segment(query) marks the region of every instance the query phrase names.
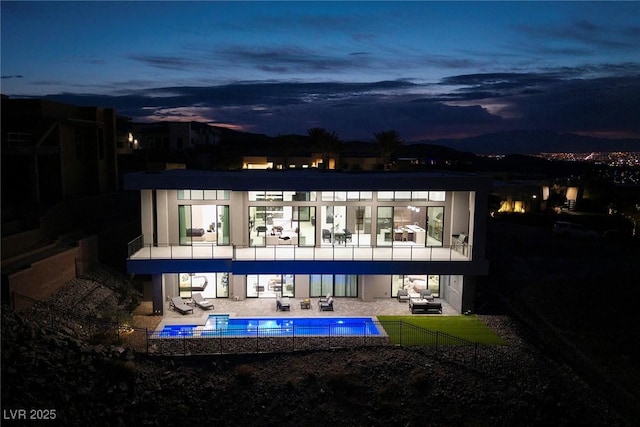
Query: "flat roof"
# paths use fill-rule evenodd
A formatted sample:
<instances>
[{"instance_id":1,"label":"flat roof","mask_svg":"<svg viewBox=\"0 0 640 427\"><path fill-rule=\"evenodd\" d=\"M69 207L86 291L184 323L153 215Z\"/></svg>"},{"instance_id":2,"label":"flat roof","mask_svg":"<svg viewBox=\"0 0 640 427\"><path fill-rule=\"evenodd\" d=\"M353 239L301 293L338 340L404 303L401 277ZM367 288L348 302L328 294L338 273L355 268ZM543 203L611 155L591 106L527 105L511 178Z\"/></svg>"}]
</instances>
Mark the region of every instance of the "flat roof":
<instances>
[{"instance_id":1,"label":"flat roof","mask_svg":"<svg viewBox=\"0 0 640 427\"><path fill-rule=\"evenodd\" d=\"M355 172L309 169L263 170L211 171L178 169L155 172L142 172L126 174L124 178L124 189L129 190L156 189L221 189L235 191L279 190L288 191L356 191L404 190L483 191L489 192L492 185L492 179L481 175L466 173L436 172L397 172L391 171L369 172Z\"/></svg>"}]
</instances>

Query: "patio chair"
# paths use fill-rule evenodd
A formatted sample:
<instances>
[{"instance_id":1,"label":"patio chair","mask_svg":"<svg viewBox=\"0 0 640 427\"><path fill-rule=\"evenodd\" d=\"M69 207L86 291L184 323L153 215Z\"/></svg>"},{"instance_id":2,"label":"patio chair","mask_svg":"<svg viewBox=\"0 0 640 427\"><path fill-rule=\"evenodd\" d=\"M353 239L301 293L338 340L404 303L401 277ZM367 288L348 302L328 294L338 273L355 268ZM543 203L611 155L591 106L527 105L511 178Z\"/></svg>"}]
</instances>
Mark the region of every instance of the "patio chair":
<instances>
[{"instance_id":1,"label":"patio chair","mask_svg":"<svg viewBox=\"0 0 640 427\"><path fill-rule=\"evenodd\" d=\"M420 299L422 299L432 301L434 300L434 298L430 290L426 289L424 289L420 291Z\"/></svg>"},{"instance_id":2,"label":"patio chair","mask_svg":"<svg viewBox=\"0 0 640 427\"><path fill-rule=\"evenodd\" d=\"M290 311L290 305L289 298L287 297L282 298L278 297L276 299L276 311Z\"/></svg>"},{"instance_id":3,"label":"patio chair","mask_svg":"<svg viewBox=\"0 0 640 427\"><path fill-rule=\"evenodd\" d=\"M334 311L333 307L333 303L334 301L333 297L329 297L327 302L321 302L319 303L319 307L321 311Z\"/></svg>"},{"instance_id":4,"label":"patio chair","mask_svg":"<svg viewBox=\"0 0 640 427\"><path fill-rule=\"evenodd\" d=\"M322 229L322 241L324 242L328 242L330 243L332 238L332 234L330 230L326 229Z\"/></svg>"},{"instance_id":5,"label":"patio chair","mask_svg":"<svg viewBox=\"0 0 640 427\"><path fill-rule=\"evenodd\" d=\"M400 289L399 291L398 289L397 296L398 302L407 302L411 299L409 294L407 290L405 289Z\"/></svg>"},{"instance_id":6,"label":"patio chair","mask_svg":"<svg viewBox=\"0 0 640 427\"><path fill-rule=\"evenodd\" d=\"M194 309L186 304L179 295L171 298L170 303L170 307L184 315L190 312L193 313Z\"/></svg>"},{"instance_id":7,"label":"patio chair","mask_svg":"<svg viewBox=\"0 0 640 427\"><path fill-rule=\"evenodd\" d=\"M214 305L212 301L208 300L205 299L201 293L193 293L192 296L194 303L199 307L204 310L213 309Z\"/></svg>"},{"instance_id":8,"label":"patio chair","mask_svg":"<svg viewBox=\"0 0 640 427\"><path fill-rule=\"evenodd\" d=\"M320 297L319 302L328 302L328 301L331 297L331 293L327 293L326 297Z\"/></svg>"}]
</instances>

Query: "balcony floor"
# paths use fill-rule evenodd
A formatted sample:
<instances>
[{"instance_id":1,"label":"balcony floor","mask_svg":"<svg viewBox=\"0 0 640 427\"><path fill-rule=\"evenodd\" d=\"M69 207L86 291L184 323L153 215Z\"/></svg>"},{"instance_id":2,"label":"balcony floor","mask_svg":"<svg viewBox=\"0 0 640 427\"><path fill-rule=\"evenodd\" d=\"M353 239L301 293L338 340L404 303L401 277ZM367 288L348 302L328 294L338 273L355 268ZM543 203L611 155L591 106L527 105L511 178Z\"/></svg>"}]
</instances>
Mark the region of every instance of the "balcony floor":
<instances>
[{"instance_id":1,"label":"balcony floor","mask_svg":"<svg viewBox=\"0 0 640 427\"><path fill-rule=\"evenodd\" d=\"M197 244L192 246L146 246L133 254L129 259L133 260L156 259L223 259L246 260L367 260L382 261L386 260L445 261L470 261L470 257L450 247L427 247L414 245L387 247L370 247L340 246L318 247L301 247L285 245L262 247L244 247L220 246L209 244Z\"/></svg>"}]
</instances>

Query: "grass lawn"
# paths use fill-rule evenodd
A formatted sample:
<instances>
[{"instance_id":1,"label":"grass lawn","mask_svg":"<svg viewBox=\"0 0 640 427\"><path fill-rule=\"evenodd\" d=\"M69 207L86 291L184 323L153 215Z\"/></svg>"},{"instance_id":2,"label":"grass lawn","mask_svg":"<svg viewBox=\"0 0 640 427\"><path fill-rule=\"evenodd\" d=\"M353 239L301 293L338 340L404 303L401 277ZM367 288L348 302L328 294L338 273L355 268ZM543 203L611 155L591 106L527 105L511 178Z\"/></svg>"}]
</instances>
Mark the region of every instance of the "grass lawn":
<instances>
[{"instance_id":1,"label":"grass lawn","mask_svg":"<svg viewBox=\"0 0 640 427\"><path fill-rule=\"evenodd\" d=\"M474 315L461 315L457 316L377 316L393 343L400 343L408 345L429 345L433 344L433 334L407 333L408 328L401 328L401 322L407 323L434 332L441 332L469 341L487 345L504 345L506 342L484 323Z\"/></svg>"}]
</instances>

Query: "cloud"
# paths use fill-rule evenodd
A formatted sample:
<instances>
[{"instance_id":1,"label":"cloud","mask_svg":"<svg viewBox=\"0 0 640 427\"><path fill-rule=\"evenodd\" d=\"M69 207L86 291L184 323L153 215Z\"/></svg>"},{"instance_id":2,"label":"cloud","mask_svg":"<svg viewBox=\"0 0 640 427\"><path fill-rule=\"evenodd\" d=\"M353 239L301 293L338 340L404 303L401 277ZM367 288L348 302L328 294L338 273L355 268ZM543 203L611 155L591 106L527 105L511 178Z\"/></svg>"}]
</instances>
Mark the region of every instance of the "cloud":
<instances>
[{"instance_id":1,"label":"cloud","mask_svg":"<svg viewBox=\"0 0 640 427\"><path fill-rule=\"evenodd\" d=\"M561 26L545 26L517 25L512 27L525 37L526 43L519 47L540 53L561 53L579 55L587 55L597 51L622 51L635 52L640 42L640 27L636 25L622 26L600 24L587 20L577 20ZM564 46L559 48L556 46Z\"/></svg>"},{"instance_id":2,"label":"cloud","mask_svg":"<svg viewBox=\"0 0 640 427\"><path fill-rule=\"evenodd\" d=\"M132 55L127 58L151 67L169 70L188 70L195 66L200 68L203 64L201 62L186 58L174 56L143 55L142 55Z\"/></svg>"},{"instance_id":3,"label":"cloud","mask_svg":"<svg viewBox=\"0 0 640 427\"><path fill-rule=\"evenodd\" d=\"M438 84L427 85L401 80L368 83L248 81L216 86L176 86L158 87L127 92L123 90L119 96L63 94L49 97L69 104L111 106L120 114L132 117L134 121L167 120L194 120L223 125L274 136L279 134L304 133L310 127L322 127L336 132L345 140L371 140L374 132L386 129L395 129L408 141L430 138L467 136L501 130L542 128L559 132L586 132L640 136L640 127L637 119L640 108L640 74L628 75L628 71L638 69L633 64L548 70L540 73L504 73L466 74L447 77ZM586 74L599 74L602 70L617 71L609 77L586 78Z\"/></svg>"}]
</instances>

